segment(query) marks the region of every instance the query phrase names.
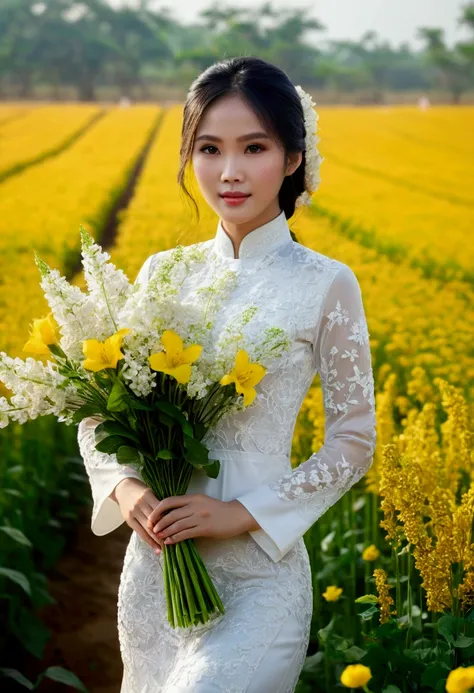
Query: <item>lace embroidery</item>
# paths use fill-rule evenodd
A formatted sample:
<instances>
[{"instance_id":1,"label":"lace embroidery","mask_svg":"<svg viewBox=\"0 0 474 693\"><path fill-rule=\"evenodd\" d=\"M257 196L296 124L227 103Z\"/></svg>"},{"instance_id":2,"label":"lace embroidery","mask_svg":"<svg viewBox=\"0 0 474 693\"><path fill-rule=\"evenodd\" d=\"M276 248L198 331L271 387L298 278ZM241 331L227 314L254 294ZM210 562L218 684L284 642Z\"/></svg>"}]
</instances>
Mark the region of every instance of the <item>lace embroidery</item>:
<instances>
[{"instance_id":1,"label":"lace embroidery","mask_svg":"<svg viewBox=\"0 0 474 693\"><path fill-rule=\"evenodd\" d=\"M339 440L337 447L328 436L319 454L315 452L292 472L282 474L268 486L281 499L287 501L304 501L304 512L313 512L315 519L319 517L365 474L371 462L376 442L375 421L374 383L369 342L369 334L358 283L352 271L348 268L344 271L342 282L335 278L328 291L323 314L326 318L317 333L315 342L320 353L319 370L322 385L326 420L326 431L332 431L333 440ZM356 418L361 427L353 435L354 425L344 437L345 417L350 415L355 407L358 414ZM340 291L344 294L343 305L337 296ZM359 350L346 343L354 342L359 345ZM314 507L307 503L314 498ZM329 308L330 303L335 304L335 308ZM323 502L318 509L317 502Z\"/></svg>"},{"instance_id":2,"label":"lace embroidery","mask_svg":"<svg viewBox=\"0 0 474 693\"><path fill-rule=\"evenodd\" d=\"M225 605L228 619L218 619L193 632L174 631L166 621L164 589L161 569L162 556L156 557L150 547L134 532L126 551L118 595L118 626L120 649L125 671L121 693L167 693L171 688L180 692L218 688L221 693L243 693L248 690L252 677L261 663L279 630L290 620L295 620L301 630L301 639L295 650L292 671L288 671L288 685L281 693L293 693L307 653L313 606L311 571L307 549L302 539L279 563L273 563L255 543L248 534L217 542L202 539L198 547Z\"/></svg>"}]
</instances>

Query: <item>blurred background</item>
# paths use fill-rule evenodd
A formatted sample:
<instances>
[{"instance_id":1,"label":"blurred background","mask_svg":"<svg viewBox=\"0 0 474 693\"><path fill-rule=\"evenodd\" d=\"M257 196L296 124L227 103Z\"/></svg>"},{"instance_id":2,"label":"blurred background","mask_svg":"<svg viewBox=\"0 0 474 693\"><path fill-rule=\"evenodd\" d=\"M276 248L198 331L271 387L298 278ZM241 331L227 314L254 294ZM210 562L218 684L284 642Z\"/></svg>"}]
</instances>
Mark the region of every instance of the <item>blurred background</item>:
<instances>
[{"instance_id":1,"label":"blurred background","mask_svg":"<svg viewBox=\"0 0 474 693\"><path fill-rule=\"evenodd\" d=\"M33 252L83 289L79 227L82 223L133 281L146 258L156 251L213 237L217 216L199 199L201 219L197 224L177 185L183 101L192 79L218 59L251 54L272 61L313 96L319 116L321 184L309 208L298 209L288 223L299 242L351 266L360 281L369 327L377 404L377 449L370 473L304 535L313 567L314 609L310 646L297 693L340 691L343 667L360 660L371 665L373 692L444 691L449 671L474 664L474 427L474 213L474 3L451 0L321 0L312 3L268 2L213 3L185 0L173 5L151 1L0 0L0 350L23 359L32 321L48 313ZM122 672L116 620L117 594L123 557L131 531L127 524L99 538L90 531L91 494L74 429L47 418L0 427L0 691L77 689L108 693L119 691ZM298 416L292 451L293 465L307 459L324 442L324 407L317 375ZM370 605L354 601L366 594L376 595ZM391 626L387 623L391 594L394 600ZM12 395L0 381L0 399Z\"/></svg>"},{"instance_id":2,"label":"blurred background","mask_svg":"<svg viewBox=\"0 0 474 693\"><path fill-rule=\"evenodd\" d=\"M117 99L121 96L143 100L162 98L182 98L195 74L222 56L251 53L276 63L297 83L305 84L316 92L320 103L357 103L412 102L420 92L428 91L435 100L457 103L472 97L472 33L474 21L472 7L456 0L402 0L396 3L378 0L301 3L265 2L210 3L199 0L184 0L175 6L151 0L122 1L118 0L49 0L45 3L26 0L3 0L0 10L0 98L80 100L84 101Z\"/></svg>"}]
</instances>

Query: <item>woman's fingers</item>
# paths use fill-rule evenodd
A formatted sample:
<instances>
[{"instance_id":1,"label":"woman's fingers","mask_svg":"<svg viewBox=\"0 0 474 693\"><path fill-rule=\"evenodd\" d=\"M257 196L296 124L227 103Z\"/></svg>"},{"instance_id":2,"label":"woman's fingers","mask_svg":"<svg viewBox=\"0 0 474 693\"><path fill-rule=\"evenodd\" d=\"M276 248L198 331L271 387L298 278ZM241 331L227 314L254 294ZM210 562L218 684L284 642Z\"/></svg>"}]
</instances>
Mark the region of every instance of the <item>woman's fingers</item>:
<instances>
[{"instance_id":1,"label":"woman's fingers","mask_svg":"<svg viewBox=\"0 0 474 693\"><path fill-rule=\"evenodd\" d=\"M181 518L167 527L161 530L161 538L165 539L180 532L197 526L195 519L190 516L186 518Z\"/></svg>"},{"instance_id":2,"label":"woman's fingers","mask_svg":"<svg viewBox=\"0 0 474 693\"><path fill-rule=\"evenodd\" d=\"M132 517L128 523L133 530L137 532L140 537L155 550L158 548L156 540L151 538L148 532L136 518Z\"/></svg>"},{"instance_id":3,"label":"woman's fingers","mask_svg":"<svg viewBox=\"0 0 474 693\"><path fill-rule=\"evenodd\" d=\"M185 508L179 508L171 511L160 520L153 528L153 533L160 532L166 530L175 523L179 521L193 516L189 509Z\"/></svg>"},{"instance_id":4,"label":"woman's fingers","mask_svg":"<svg viewBox=\"0 0 474 693\"><path fill-rule=\"evenodd\" d=\"M139 506L134 509L130 524L131 527L154 549L163 548L163 541L147 529L147 516Z\"/></svg>"},{"instance_id":5,"label":"woman's fingers","mask_svg":"<svg viewBox=\"0 0 474 693\"><path fill-rule=\"evenodd\" d=\"M174 544L186 539L194 538L198 535L195 532L197 526L185 529L176 533L165 539L166 544Z\"/></svg>"},{"instance_id":6,"label":"woman's fingers","mask_svg":"<svg viewBox=\"0 0 474 693\"><path fill-rule=\"evenodd\" d=\"M164 511L159 509L160 501L157 501L157 505L153 509L148 518L148 524L151 530L155 524L161 519L171 512L171 510Z\"/></svg>"}]
</instances>

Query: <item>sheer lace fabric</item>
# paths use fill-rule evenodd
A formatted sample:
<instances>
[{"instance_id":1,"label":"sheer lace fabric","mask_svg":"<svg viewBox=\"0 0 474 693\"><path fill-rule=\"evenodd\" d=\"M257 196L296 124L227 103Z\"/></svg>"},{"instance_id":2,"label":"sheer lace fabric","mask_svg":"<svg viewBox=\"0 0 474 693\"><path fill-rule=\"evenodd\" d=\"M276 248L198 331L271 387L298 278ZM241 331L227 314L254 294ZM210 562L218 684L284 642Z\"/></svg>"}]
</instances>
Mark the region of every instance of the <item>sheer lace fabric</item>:
<instances>
[{"instance_id":1,"label":"sheer lace fabric","mask_svg":"<svg viewBox=\"0 0 474 693\"><path fill-rule=\"evenodd\" d=\"M281 326L290 333L292 349L270 369L257 387L259 397L251 408L224 418L204 438L212 457L222 460L217 480L195 471L188 492L201 492L222 500L238 499L256 519L261 528L226 541L196 540L227 609L226 615L190 632L172 630L167 623L160 559L134 531L126 552L119 592L119 636L125 675L121 693L213 693L268 693L268 681L276 681L271 691L293 693L302 666L309 638L312 609L312 587L309 559L302 536L318 518L364 475L371 463L376 442L374 395L368 330L358 281L349 266L293 242L284 213L250 233L241 241L238 259L231 240L219 221L215 238L198 245L206 250L205 262L197 263L181 288L180 300L192 304L202 286L210 286L218 273L229 268L238 274L237 285L216 317L215 336L216 340L239 310L251 303L259 306L258 320L245 326L250 336L270 326ZM99 536L112 531L123 522L119 507L109 496L121 479L138 473L117 463L115 457L94 450L94 429L99 420L90 418L80 423L78 435L80 449L89 475L93 496L92 531ZM325 436L324 445L293 471L290 462L291 443L298 412L316 373L320 376L324 396ZM164 251L148 258L136 281L144 284L170 251Z\"/></svg>"}]
</instances>

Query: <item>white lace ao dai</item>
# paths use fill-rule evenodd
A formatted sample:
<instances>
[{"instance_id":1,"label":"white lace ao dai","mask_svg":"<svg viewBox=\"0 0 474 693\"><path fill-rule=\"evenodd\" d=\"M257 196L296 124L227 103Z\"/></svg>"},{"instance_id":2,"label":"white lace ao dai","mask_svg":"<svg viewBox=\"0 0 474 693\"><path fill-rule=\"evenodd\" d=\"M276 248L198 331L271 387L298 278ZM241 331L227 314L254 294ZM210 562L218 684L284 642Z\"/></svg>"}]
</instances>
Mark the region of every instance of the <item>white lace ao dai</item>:
<instances>
[{"instance_id":1,"label":"white lace ao dai","mask_svg":"<svg viewBox=\"0 0 474 693\"><path fill-rule=\"evenodd\" d=\"M171 628L167 620L161 565L162 558L133 531L125 555L118 596L118 631L124 671L121 693L293 693L307 653L313 602L310 562L302 535L366 472L372 461L376 441L373 379L367 325L358 281L350 267L293 241L284 212L274 219L249 233L242 241L236 259L232 243L219 221L215 238L199 244L207 249L206 262L199 265L182 287L182 299L192 301L193 290L211 283L213 273L229 267L238 273L240 279L216 317L216 338L231 316L251 302L260 306L258 329L275 324L288 330L293 345L273 372L271 367L256 389L261 396L249 409L223 418L204 438L212 457L222 461L217 480L194 471L189 489L226 501L237 498L257 520L261 528L226 540L196 538L196 544L226 608L226 614L190 630ZM112 531L124 522L117 503L108 497L119 481L128 476L141 478L133 468L117 464L115 456L95 451L94 433L97 420L90 417L79 424L78 438L93 493L92 533L101 536ZM290 452L295 423L300 408L317 371L323 387L325 414L325 443L294 471L290 465ZM148 257L136 281L144 282L167 251Z\"/></svg>"}]
</instances>

